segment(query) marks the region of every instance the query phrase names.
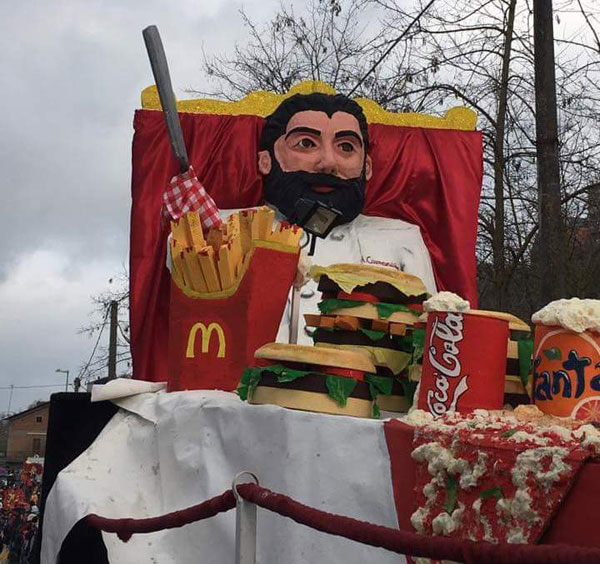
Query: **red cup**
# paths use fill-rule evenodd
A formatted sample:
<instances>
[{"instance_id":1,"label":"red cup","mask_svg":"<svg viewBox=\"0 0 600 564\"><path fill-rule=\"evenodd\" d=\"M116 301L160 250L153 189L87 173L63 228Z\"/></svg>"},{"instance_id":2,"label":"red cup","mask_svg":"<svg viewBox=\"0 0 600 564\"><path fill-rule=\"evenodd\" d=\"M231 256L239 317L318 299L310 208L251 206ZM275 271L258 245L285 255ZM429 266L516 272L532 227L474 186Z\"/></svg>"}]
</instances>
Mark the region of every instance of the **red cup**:
<instances>
[{"instance_id":1,"label":"red cup","mask_svg":"<svg viewBox=\"0 0 600 564\"><path fill-rule=\"evenodd\" d=\"M440 312L428 313L422 372L420 383L418 407L431 413L435 418L449 412L467 413L475 409L497 410L503 407L507 352L509 336L509 323L505 320L466 313Z\"/></svg>"}]
</instances>

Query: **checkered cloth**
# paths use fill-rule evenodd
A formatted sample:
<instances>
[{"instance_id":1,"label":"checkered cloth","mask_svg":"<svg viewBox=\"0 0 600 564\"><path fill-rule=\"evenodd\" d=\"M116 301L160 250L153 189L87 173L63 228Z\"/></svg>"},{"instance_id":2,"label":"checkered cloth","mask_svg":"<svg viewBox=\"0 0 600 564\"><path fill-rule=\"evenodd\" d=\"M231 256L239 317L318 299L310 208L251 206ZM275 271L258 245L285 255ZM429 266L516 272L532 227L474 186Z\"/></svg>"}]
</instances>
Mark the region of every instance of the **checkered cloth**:
<instances>
[{"instance_id":1,"label":"checkered cloth","mask_svg":"<svg viewBox=\"0 0 600 564\"><path fill-rule=\"evenodd\" d=\"M167 218L177 219L181 218L184 214L190 211L198 211L203 229L207 229L213 227L218 227L222 222L219 216L219 211L214 201L201 184L196 176L192 166L190 166L188 171L175 176L171 180L168 189L164 192L163 197L164 204L163 213Z\"/></svg>"}]
</instances>

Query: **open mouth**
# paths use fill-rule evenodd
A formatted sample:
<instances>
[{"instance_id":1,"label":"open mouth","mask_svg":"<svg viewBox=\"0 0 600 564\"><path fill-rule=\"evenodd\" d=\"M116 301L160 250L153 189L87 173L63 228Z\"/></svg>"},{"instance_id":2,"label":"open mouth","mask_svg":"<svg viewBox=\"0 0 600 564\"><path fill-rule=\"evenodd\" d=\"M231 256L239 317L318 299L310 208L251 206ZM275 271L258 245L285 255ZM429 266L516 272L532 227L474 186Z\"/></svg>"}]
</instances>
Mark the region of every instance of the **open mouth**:
<instances>
[{"instance_id":1,"label":"open mouth","mask_svg":"<svg viewBox=\"0 0 600 564\"><path fill-rule=\"evenodd\" d=\"M328 186L314 186L313 185L312 190L318 193L329 193L334 192L335 188Z\"/></svg>"}]
</instances>

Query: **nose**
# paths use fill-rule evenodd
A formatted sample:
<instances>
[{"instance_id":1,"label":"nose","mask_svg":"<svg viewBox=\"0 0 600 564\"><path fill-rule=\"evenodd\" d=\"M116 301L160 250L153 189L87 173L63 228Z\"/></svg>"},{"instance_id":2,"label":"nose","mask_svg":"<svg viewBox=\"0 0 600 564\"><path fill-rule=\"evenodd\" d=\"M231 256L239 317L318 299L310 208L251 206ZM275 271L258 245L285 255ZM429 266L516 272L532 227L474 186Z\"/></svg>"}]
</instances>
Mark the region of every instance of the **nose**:
<instances>
[{"instance_id":1,"label":"nose","mask_svg":"<svg viewBox=\"0 0 600 564\"><path fill-rule=\"evenodd\" d=\"M335 175L337 175L338 171L337 163L334 152L332 147L328 146L329 145L323 142L319 156L319 161L317 165L317 171L320 172Z\"/></svg>"}]
</instances>

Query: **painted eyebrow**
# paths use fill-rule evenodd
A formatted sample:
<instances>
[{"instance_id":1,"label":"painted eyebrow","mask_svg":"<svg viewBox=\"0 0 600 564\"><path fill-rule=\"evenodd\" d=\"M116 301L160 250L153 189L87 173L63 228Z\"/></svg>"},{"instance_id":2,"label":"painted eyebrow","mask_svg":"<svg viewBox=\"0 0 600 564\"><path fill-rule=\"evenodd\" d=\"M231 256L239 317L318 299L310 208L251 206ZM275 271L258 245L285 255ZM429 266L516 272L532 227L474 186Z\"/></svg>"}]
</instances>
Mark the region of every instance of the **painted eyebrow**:
<instances>
[{"instance_id":1,"label":"painted eyebrow","mask_svg":"<svg viewBox=\"0 0 600 564\"><path fill-rule=\"evenodd\" d=\"M301 126L298 127L294 128L287 133L285 137L286 141L289 136L290 136L296 133L307 133L320 137L322 133L318 130L312 128Z\"/></svg>"},{"instance_id":2,"label":"painted eyebrow","mask_svg":"<svg viewBox=\"0 0 600 564\"><path fill-rule=\"evenodd\" d=\"M363 144L362 140L358 134L355 131L351 130L344 130L336 132L335 136L334 136L336 139L344 137L354 137L359 143L362 148Z\"/></svg>"}]
</instances>

